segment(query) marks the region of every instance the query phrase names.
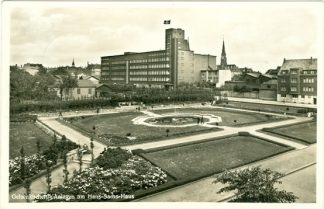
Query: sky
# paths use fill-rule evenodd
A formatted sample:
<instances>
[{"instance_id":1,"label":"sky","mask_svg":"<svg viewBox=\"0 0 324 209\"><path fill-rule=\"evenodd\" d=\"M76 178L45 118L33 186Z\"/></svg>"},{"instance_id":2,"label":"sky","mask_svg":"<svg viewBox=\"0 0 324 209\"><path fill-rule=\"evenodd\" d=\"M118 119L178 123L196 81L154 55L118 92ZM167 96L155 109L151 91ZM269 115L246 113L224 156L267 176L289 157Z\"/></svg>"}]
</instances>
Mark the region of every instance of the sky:
<instances>
[{"instance_id":1,"label":"sky","mask_svg":"<svg viewBox=\"0 0 324 209\"><path fill-rule=\"evenodd\" d=\"M270 68L275 68L282 64L284 58L289 59L318 57L321 37L319 31L322 25L319 5L315 3L290 4L278 3L265 3L223 4L219 3L194 5L187 3L174 4L170 3L160 4L136 4L122 5L114 4L94 5L96 4L74 6L62 4L31 4L11 7L10 18L10 64L40 63L46 66L62 66L71 65L74 58L76 66L84 66L88 63L100 63L100 57L104 56L120 54L127 51L138 52L164 49L165 29L171 27L185 29L185 38L189 38L190 49L197 53L217 55L217 64L219 64L223 38L225 42L228 64L235 64L240 67L252 67L254 70L264 72ZM171 25L164 25L162 20L171 20Z\"/></svg>"}]
</instances>

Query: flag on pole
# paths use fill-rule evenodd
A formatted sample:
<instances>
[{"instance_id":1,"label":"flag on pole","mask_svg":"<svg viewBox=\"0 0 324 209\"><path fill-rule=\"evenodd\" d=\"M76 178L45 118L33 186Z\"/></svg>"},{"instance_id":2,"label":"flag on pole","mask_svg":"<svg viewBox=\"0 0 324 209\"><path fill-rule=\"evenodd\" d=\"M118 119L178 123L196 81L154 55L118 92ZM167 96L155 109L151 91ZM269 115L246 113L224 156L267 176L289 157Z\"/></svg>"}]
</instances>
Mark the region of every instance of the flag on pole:
<instances>
[{"instance_id":1,"label":"flag on pole","mask_svg":"<svg viewBox=\"0 0 324 209\"><path fill-rule=\"evenodd\" d=\"M171 24L171 20L164 20L164 24Z\"/></svg>"}]
</instances>

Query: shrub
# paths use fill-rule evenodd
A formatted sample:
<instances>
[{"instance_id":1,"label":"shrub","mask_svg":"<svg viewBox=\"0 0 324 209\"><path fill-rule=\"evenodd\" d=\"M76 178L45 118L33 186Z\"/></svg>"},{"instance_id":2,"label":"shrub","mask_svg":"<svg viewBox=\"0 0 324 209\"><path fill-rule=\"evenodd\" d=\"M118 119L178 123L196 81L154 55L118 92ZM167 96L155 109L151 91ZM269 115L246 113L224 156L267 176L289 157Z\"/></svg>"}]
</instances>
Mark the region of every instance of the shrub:
<instances>
[{"instance_id":1,"label":"shrub","mask_svg":"<svg viewBox=\"0 0 324 209\"><path fill-rule=\"evenodd\" d=\"M122 149L119 147L117 148L109 148L104 151L96 160L96 164L100 167L105 168L103 169L115 168L119 167L132 156L131 153L126 150Z\"/></svg>"}]
</instances>

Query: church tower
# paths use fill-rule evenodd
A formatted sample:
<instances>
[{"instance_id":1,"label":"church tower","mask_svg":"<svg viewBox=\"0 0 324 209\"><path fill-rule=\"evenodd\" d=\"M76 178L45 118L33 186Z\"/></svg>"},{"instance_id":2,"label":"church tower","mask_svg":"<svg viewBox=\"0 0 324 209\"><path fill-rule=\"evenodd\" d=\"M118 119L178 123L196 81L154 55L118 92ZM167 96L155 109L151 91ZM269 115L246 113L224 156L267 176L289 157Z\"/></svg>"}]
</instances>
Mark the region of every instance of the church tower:
<instances>
[{"instance_id":1,"label":"church tower","mask_svg":"<svg viewBox=\"0 0 324 209\"><path fill-rule=\"evenodd\" d=\"M74 59L73 57L72 66L73 67L75 67L75 64Z\"/></svg>"},{"instance_id":2,"label":"church tower","mask_svg":"<svg viewBox=\"0 0 324 209\"><path fill-rule=\"evenodd\" d=\"M224 69L227 65L227 58L226 57L225 44L223 39L223 43L221 57L221 63L220 64L222 69Z\"/></svg>"}]
</instances>

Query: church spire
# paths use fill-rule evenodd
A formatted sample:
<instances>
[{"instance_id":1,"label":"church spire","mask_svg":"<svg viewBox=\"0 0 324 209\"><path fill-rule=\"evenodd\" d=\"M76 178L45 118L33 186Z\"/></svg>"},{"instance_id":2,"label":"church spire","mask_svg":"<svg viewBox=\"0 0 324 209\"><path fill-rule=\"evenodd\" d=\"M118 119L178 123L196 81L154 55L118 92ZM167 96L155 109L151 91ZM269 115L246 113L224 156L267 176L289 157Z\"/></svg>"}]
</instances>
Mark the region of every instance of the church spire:
<instances>
[{"instance_id":1,"label":"church spire","mask_svg":"<svg viewBox=\"0 0 324 209\"><path fill-rule=\"evenodd\" d=\"M74 59L73 57L72 66L73 67L75 67L75 64Z\"/></svg>"},{"instance_id":2,"label":"church spire","mask_svg":"<svg viewBox=\"0 0 324 209\"><path fill-rule=\"evenodd\" d=\"M221 57L221 65L223 69L226 65L227 67L227 60L225 48L224 37L223 39L223 43Z\"/></svg>"}]
</instances>

